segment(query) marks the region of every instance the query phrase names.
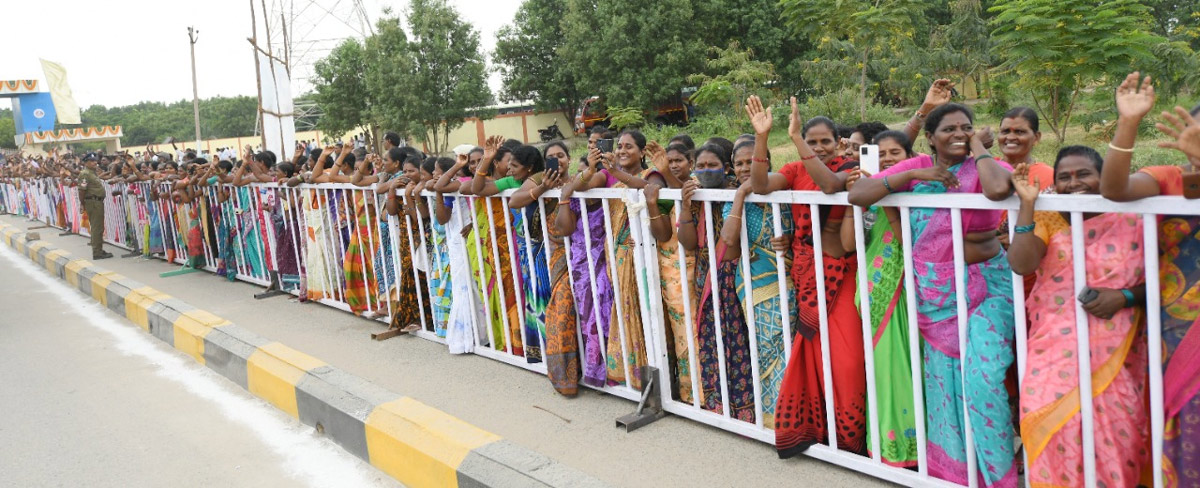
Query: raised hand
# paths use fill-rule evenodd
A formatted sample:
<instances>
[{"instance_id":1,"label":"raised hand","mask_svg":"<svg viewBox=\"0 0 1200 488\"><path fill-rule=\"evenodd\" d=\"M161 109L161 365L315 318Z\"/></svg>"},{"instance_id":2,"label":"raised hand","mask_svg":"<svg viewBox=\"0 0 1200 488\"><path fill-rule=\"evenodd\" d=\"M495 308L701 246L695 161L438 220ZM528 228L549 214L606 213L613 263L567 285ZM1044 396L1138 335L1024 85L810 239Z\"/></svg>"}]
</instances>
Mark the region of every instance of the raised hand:
<instances>
[{"instance_id":1,"label":"raised hand","mask_svg":"<svg viewBox=\"0 0 1200 488\"><path fill-rule=\"evenodd\" d=\"M1020 200L1025 203L1030 204L1034 203L1038 199L1040 184L1040 177L1036 178L1032 184L1029 183L1029 166L1026 162L1017 165L1014 169L1011 177L1015 191Z\"/></svg>"},{"instance_id":2,"label":"raised hand","mask_svg":"<svg viewBox=\"0 0 1200 488\"><path fill-rule=\"evenodd\" d=\"M747 99L747 103L745 108L755 132L760 136L764 136L769 134L772 128L773 120L771 109L769 108L764 109L761 99L757 95L752 95Z\"/></svg>"},{"instance_id":3,"label":"raised hand","mask_svg":"<svg viewBox=\"0 0 1200 488\"><path fill-rule=\"evenodd\" d=\"M1196 161L1200 161L1200 123L1188 112L1182 107L1176 105L1175 110L1179 117L1166 112L1161 113L1171 126L1157 122L1156 127L1162 132L1175 140L1158 143L1160 147L1173 149L1181 151L1190 158Z\"/></svg>"},{"instance_id":4,"label":"raised hand","mask_svg":"<svg viewBox=\"0 0 1200 488\"><path fill-rule=\"evenodd\" d=\"M556 170L551 169L546 171L544 178L540 185L543 191L549 190L557 187L561 185L564 179L563 174Z\"/></svg>"},{"instance_id":5,"label":"raised hand","mask_svg":"<svg viewBox=\"0 0 1200 488\"><path fill-rule=\"evenodd\" d=\"M645 147L645 153L652 164L657 171L665 175L670 174L670 170L665 149L655 141L649 141Z\"/></svg>"},{"instance_id":6,"label":"raised hand","mask_svg":"<svg viewBox=\"0 0 1200 488\"><path fill-rule=\"evenodd\" d=\"M870 178L872 175L868 172L859 168L854 168L850 173L847 178L845 185L846 191L850 191L853 185L859 180L865 178Z\"/></svg>"},{"instance_id":7,"label":"raised hand","mask_svg":"<svg viewBox=\"0 0 1200 488\"><path fill-rule=\"evenodd\" d=\"M1127 76L1116 91L1116 103L1119 117L1130 118L1141 120L1153 108L1155 101L1155 95L1150 76L1146 76L1139 86L1140 73L1135 71Z\"/></svg>"},{"instance_id":8,"label":"raised hand","mask_svg":"<svg viewBox=\"0 0 1200 488\"><path fill-rule=\"evenodd\" d=\"M504 136L494 135L487 138L484 145L484 152L483 161L491 161L504 141Z\"/></svg>"},{"instance_id":9,"label":"raised hand","mask_svg":"<svg viewBox=\"0 0 1200 488\"><path fill-rule=\"evenodd\" d=\"M798 103L796 97L790 97L791 109L788 131L789 137L794 141L802 140L803 122L800 117Z\"/></svg>"},{"instance_id":10,"label":"raised hand","mask_svg":"<svg viewBox=\"0 0 1200 488\"><path fill-rule=\"evenodd\" d=\"M984 149L989 149L993 146L995 138L994 134L990 127L986 126L974 131L972 135L972 139L978 140Z\"/></svg>"},{"instance_id":11,"label":"raised hand","mask_svg":"<svg viewBox=\"0 0 1200 488\"><path fill-rule=\"evenodd\" d=\"M933 82L928 91L921 107L921 112L926 114L933 109L950 102L952 97L952 90L956 84L947 79L938 79Z\"/></svg>"}]
</instances>

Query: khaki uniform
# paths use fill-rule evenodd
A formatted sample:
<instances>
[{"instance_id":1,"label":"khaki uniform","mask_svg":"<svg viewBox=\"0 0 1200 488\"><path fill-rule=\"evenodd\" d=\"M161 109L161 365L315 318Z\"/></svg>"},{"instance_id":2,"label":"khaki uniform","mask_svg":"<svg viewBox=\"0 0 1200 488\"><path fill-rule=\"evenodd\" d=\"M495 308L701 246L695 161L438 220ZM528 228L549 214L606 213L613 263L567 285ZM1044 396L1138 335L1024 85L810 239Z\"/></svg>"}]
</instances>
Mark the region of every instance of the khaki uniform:
<instances>
[{"instance_id":1,"label":"khaki uniform","mask_svg":"<svg viewBox=\"0 0 1200 488\"><path fill-rule=\"evenodd\" d=\"M106 193L102 182L92 170L86 169L79 174L82 180L80 193L84 210L88 215L90 227L90 244L92 248L93 258L103 253L104 215L104 199Z\"/></svg>"}]
</instances>

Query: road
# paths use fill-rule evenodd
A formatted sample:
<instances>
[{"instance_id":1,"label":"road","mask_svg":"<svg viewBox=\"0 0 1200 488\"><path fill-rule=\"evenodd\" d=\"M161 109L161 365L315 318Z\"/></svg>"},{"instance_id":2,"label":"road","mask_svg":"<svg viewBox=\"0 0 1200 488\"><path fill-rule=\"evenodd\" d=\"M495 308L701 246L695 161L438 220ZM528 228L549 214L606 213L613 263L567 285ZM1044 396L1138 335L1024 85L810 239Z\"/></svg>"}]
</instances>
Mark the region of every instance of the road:
<instances>
[{"instance_id":1,"label":"road","mask_svg":"<svg viewBox=\"0 0 1200 488\"><path fill-rule=\"evenodd\" d=\"M449 355L446 346L414 337L404 336L380 342L370 340L370 333L383 331L387 325L317 304L302 304L284 297L254 300L259 287L201 272L161 279L159 273L179 268L161 261L118 257L96 263L228 320L259 335L287 345L391 391L411 397L618 487L765 486L795 486L799 480L821 488L895 486L864 475L803 456L781 461L772 446L672 415L630 434L616 428L614 419L632 412L636 403L585 389L574 399L559 396L543 376L475 355ZM90 256L86 237L60 235L56 229L38 229L43 239L75 256ZM0 216L0 221L25 229L38 225L14 216ZM119 255L125 251L105 245L109 251ZM5 298L0 298L0 310L4 310Z\"/></svg>"},{"instance_id":2,"label":"road","mask_svg":"<svg viewBox=\"0 0 1200 488\"><path fill-rule=\"evenodd\" d=\"M395 487L398 483L222 377L202 367L41 270L6 246L0 246L0 415L0 486L178 487L237 486Z\"/></svg>"}]
</instances>

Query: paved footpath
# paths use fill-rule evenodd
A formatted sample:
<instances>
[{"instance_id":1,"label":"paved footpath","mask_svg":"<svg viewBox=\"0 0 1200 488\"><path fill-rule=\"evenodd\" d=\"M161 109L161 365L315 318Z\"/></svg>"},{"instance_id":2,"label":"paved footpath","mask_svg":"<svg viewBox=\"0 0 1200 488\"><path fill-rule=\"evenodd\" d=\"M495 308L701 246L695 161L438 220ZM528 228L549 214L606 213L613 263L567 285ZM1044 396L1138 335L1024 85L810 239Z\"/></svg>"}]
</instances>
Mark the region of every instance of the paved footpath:
<instances>
[{"instance_id":1,"label":"paved footpath","mask_svg":"<svg viewBox=\"0 0 1200 488\"><path fill-rule=\"evenodd\" d=\"M0 371L0 411L6 420L0 426L0 486L177 487L228 486L282 487L299 486L338 487L345 486L392 487L400 484L231 382L131 325L126 319L98 305L8 247L0 246Z\"/></svg>"},{"instance_id":2,"label":"paved footpath","mask_svg":"<svg viewBox=\"0 0 1200 488\"><path fill-rule=\"evenodd\" d=\"M581 394L572 400L556 394L544 376L474 355L451 356L442 345L414 337L401 337L381 342L371 341L369 335L384 330L383 323L366 320L317 304L301 304L282 296L258 301L252 297L260 288L202 272L162 279L157 274L177 268L159 260L117 257L95 263L230 321L261 336L288 345L386 389L409 396L615 486L794 486L799 483L825 488L885 486L889 484L805 456L779 461L772 446L671 415L631 434L615 427L614 419L633 411L635 403L581 388ZM89 256L86 237L60 236L57 229L36 229L46 241L77 256ZM0 216L0 221L25 230L38 224L13 216ZM0 299L0 311L13 307L12 293ZM123 250L107 245L109 251L119 255Z\"/></svg>"}]
</instances>

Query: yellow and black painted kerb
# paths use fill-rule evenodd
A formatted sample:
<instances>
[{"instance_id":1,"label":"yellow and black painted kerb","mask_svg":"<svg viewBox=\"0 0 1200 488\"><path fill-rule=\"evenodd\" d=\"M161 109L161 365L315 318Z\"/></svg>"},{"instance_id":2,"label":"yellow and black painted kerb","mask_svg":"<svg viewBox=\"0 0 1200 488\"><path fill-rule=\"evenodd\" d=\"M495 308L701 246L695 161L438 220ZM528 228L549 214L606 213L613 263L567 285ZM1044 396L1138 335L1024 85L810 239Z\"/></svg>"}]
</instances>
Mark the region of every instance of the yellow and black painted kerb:
<instances>
[{"instance_id":1,"label":"yellow and black painted kerb","mask_svg":"<svg viewBox=\"0 0 1200 488\"><path fill-rule=\"evenodd\" d=\"M410 487L566 487L592 487L604 485L595 479L420 402L386 390L277 342L269 341L208 312L193 307L148 286L102 268L41 241L27 241L25 232L0 222L0 234L9 246L144 330L302 422L316 428L351 453L373 465Z\"/></svg>"}]
</instances>

